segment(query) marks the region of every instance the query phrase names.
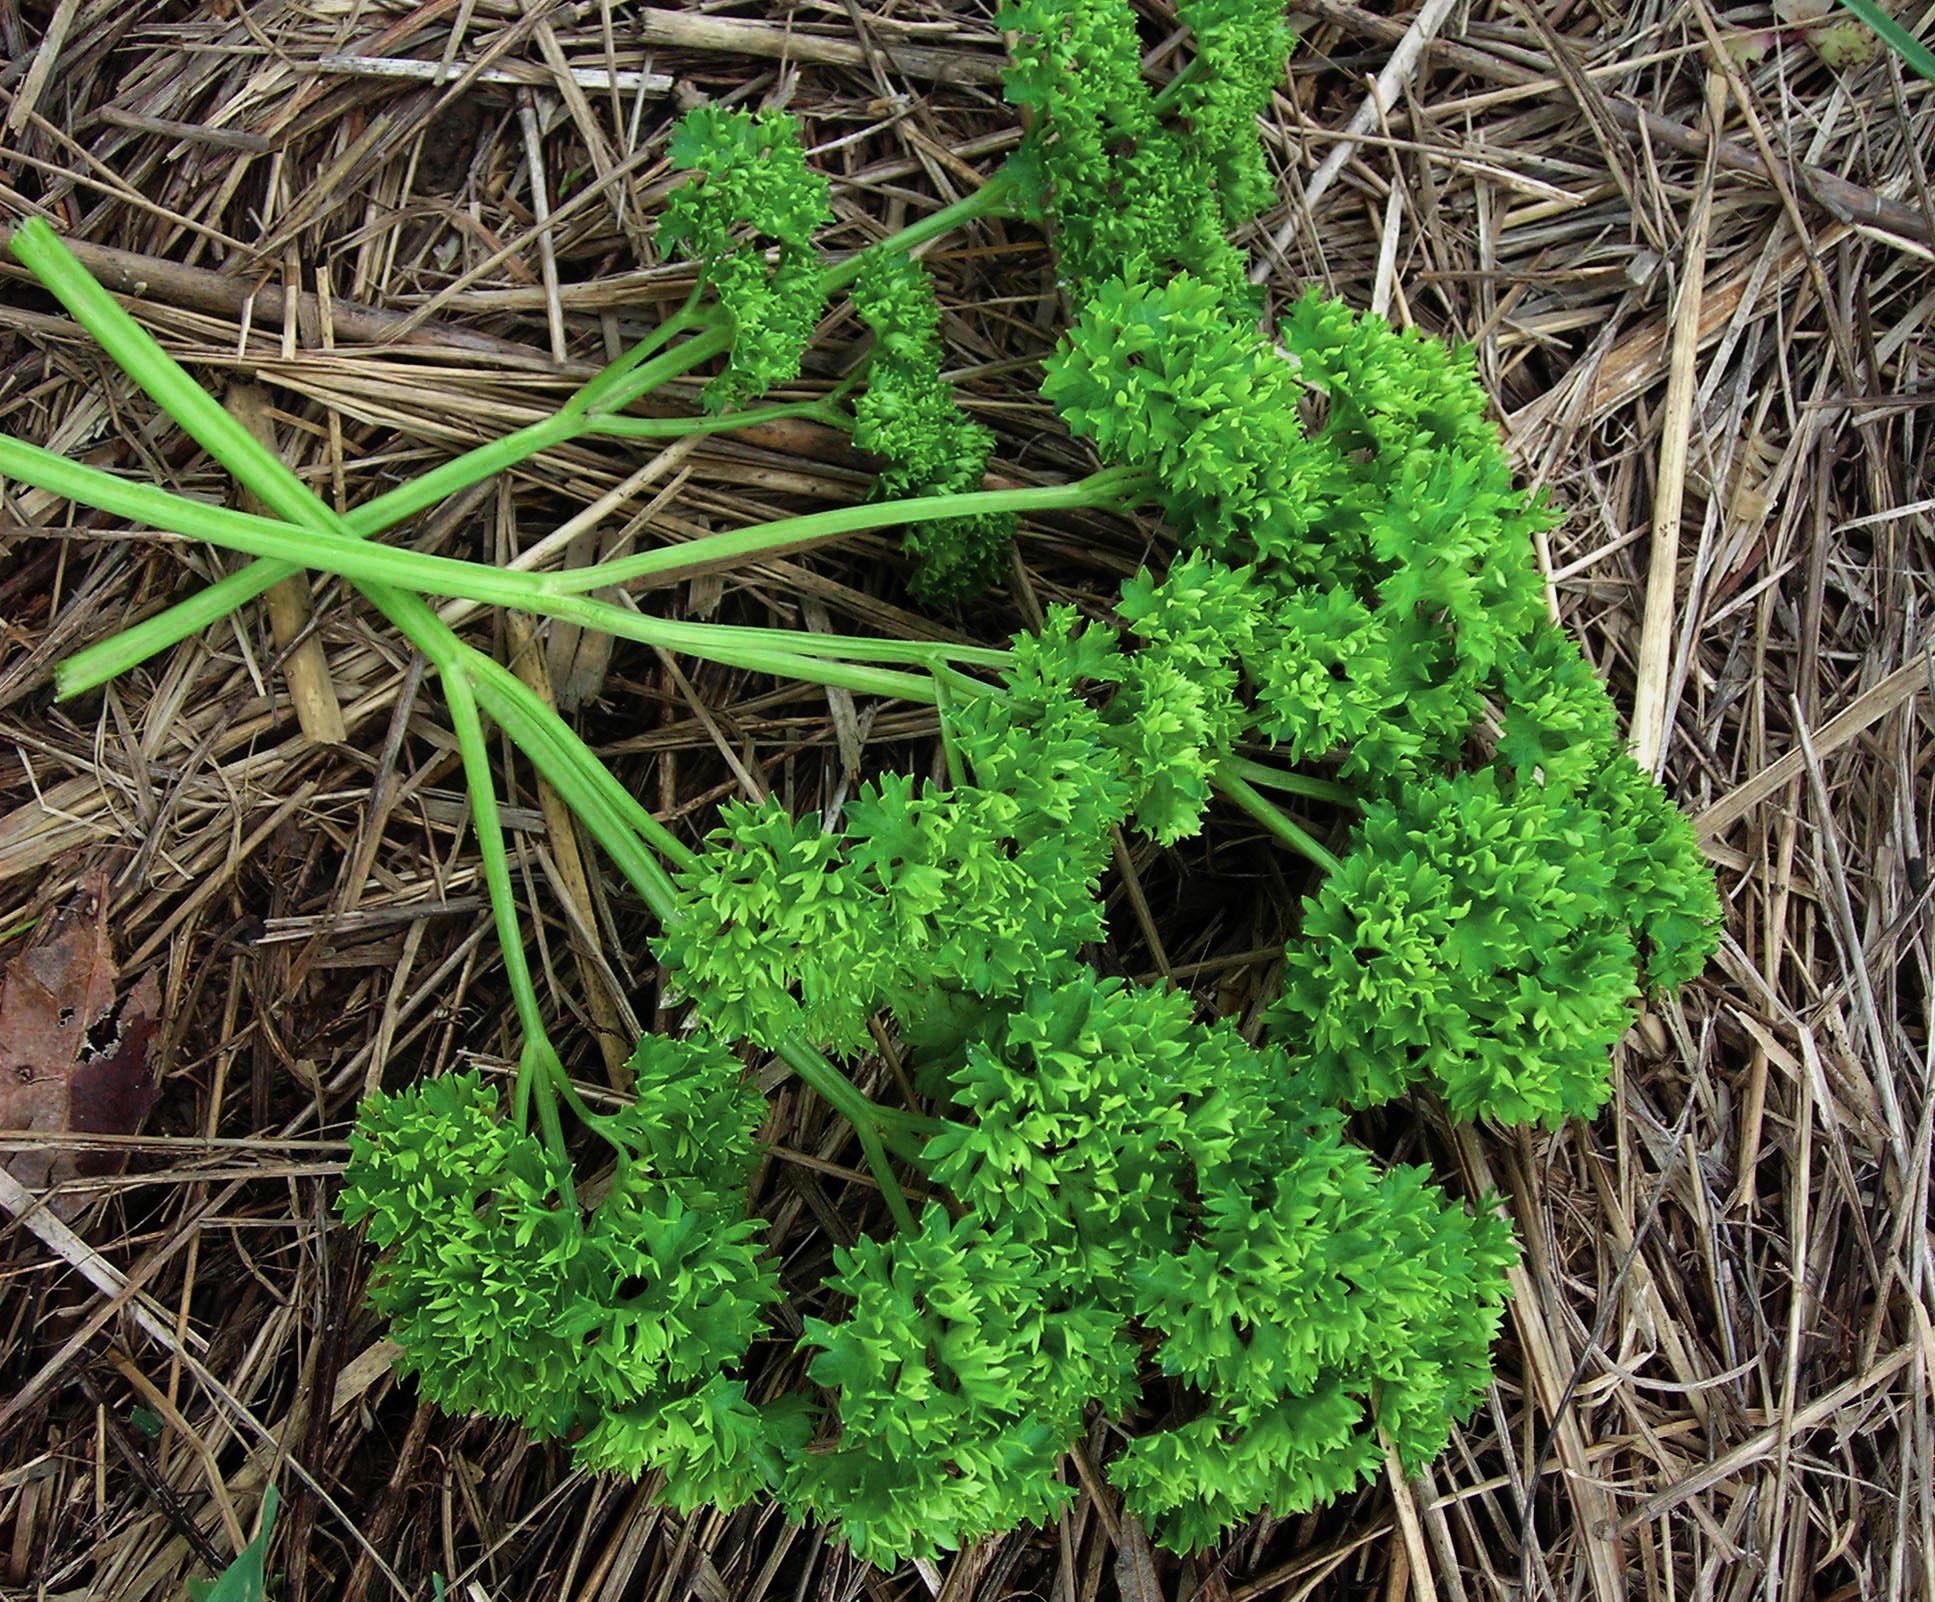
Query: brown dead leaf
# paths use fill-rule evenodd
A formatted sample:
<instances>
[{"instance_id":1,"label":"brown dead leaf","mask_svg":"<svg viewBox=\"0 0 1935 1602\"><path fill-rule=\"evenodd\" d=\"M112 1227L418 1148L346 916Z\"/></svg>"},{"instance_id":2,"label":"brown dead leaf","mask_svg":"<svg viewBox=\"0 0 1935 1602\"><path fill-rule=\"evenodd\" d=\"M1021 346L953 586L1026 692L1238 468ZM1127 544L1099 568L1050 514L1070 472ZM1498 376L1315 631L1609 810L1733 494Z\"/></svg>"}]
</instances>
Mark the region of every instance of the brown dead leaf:
<instances>
[{"instance_id":1,"label":"brown dead leaf","mask_svg":"<svg viewBox=\"0 0 1935 1602\"><path fill-rule=\"evenodd\" d=\"M17 954L0 977L0 1129L54 1133L131 1134L137 1131L159 1092L150 1057L160 999L156 976L149 971L117 1002L117 974L106 925L107 879L97 868L86 873L73 896L49 918L30 946ZM76 1178L117 1173L124 1159L120 1153L43 1147L0 1152L0 1161L22 1185L39 1190ZM56 1197L48 1205L69 1220L86 1206L83 1196Z\"/></svg>"}]
</instances>

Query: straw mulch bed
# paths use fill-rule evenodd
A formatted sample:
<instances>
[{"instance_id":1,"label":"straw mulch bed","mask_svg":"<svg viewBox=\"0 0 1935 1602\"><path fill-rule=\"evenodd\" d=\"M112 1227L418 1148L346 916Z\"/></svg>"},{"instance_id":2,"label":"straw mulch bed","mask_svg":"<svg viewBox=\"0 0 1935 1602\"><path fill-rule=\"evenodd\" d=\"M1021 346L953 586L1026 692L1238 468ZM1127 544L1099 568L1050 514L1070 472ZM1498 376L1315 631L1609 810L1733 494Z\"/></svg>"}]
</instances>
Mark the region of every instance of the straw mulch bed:
<instances>
[{"instance_id":1,"label":"straw mulch bed","mask_svg":"<svg viewBox=\"0 0 1935 1602\"><path fill-rule=\"evenodd\" d=\"M1261 1525L1201 1561L1142 1568L1110 1502L1084 1494L1066 1523L885 1578L769 1512L680 1520L506 1429L420 1410L359 1298L367 1260L328 1210L346 1122L363 1087L504 1056L509 1030L453 753L420 672L364 605L319 582L312 617L347 739L307 739L259 607L84 701L52 701L53 661L208 578L220 560L14 489L0 503L0 930L16 932L104 868L122 972L157 971L165 1088L127 1168L75 1222L86 1262L139 1288L153 1335L14 1219L0 1233L0 1590L9 1597L167 1598L229 1556L273 1477L285 1494L269 1564L286 1598L505 1598L1302 1598L1903 1598L1935 1587L1929 1235L1929 545L1930 89L1887 57L1830 68L1789 6L1432 4L1436 38L1368 117L1367 81L1404 59L1413 18L1302 0L1305 37L1268 129L1284 200L1252 241L1279 292L1310 282L1474 344L1514 448L1566 511L1545 552L1556 606L1637 722L1663 728L1666 780L1700 821L1731 915L1706 979L1630 1035L1606 1116L1555 1134L1451 1130L1424 1105L1378 1120L1369 1137L1508 1201L1527 1247L1488 1402L1420 1481L1380 1484L1317 1517ZM209 386L258 383L287 459L345 505L555 403L612 337L685 284L648 252L667 119L694 96L735 94L801 111L837 185L837 250L971 187L1016 136L993 82L1000 41L980 6L740 8L748 27L612 4L65 0L0 7L0 215L52 212ZM555 690L635 789L687 830L750 776L807 807L836 792L859 743L930 741L924 716L553 636L543 657ZM813 433L774 433L655 458L622 448L565 450L426 519L407 536L421 548L509 557L596 503L583 553L852 498L861 468ZM0 278L0 428L215 499L229 487L11 267ZM1021 481L1080 469L1033 388L1054 291L1045 251L1025 230L983 229L940 254L964 388ZM605 1079L597 1039L652 1020L657 994L641 912L592 873L572 921L574 855L514 770L509 810L548 985L588 1085ZM1217 850L1132 862L1165 944L1152 950L1122 886L1114 960L1242 1009L1269 983L1273 924L1230 886L1299 872L1238 832ZM882 539L652 595L673 613L933 632L903 601ZM779 1082L759 1198L782 1250L807 1265L869 1214L836 1120ZM1028 529L1012 594L964 625L995 638L1048 599L1105 592L1143 552L1146 530L1075 517ZM513 79L438 87L344 65L343 55L484 64ZM663 74L619 93L570 72ZM476 615L471 634L510 652L506 620ZM1162 62L1168 8L1147 6L1147 40ZM1640 650L1650 590L1663 650Z\"/></svg>"}]
</instances>

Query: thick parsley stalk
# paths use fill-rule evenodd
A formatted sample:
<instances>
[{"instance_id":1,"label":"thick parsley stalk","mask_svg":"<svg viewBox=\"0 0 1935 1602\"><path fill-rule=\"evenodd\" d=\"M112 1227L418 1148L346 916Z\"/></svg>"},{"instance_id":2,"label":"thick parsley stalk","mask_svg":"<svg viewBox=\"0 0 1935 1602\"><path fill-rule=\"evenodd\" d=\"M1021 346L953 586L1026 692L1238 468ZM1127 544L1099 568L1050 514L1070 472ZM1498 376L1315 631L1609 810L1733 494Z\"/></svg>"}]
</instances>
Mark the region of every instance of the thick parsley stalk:
<instances>
[{"instance_id":1,"label":"thick parsley stalk","mask_svg":"<svg viewBox=\"0 0 1935 1602\"><path fill-rule=\"evenodd\" d=\"M352 535L367 541L466 488L553 446L590 433L611 438L671 439L792 418L810 419L835 427L847 427L847 420L828 398L755 407L724 417L655 418L601 415L567 432L554 416L493 441L370 499L344 514L344 525ZM107 639L80 650L56 666L56 693L66 697L93 689L207 627L263 591L269 568L253 562Z\"/></svg>"},{"instance_id":2,"label":"thick parsley stalk","mask_svg":"<svg viewBox=\"0 0 1935 1602\"><path fill-rule=\"evenodd\" d=\"M472 820L515 1011L523 1038L515 1100L520 1124L533 1095L546 1146L561 1161L567 1205L571 1200L568 1153L552 1087L563 1070L546 1030L516 916L508 862L484 731L470 683L459 663L439 664L440 680L465 773L472 810Z\"/></svg>"},{"instance_id":3,"label":"thick parsley stalk","mask_svg":"<svg viewBox=\"0 0 1935 1602\"><path fill-rule=\"evenodd\" d=\"M1328 872L1335 873L1341 866L1338 858L1253 786L1243 772L1226 761L1216 771L1212 779L1214 786L1282 843Z\"/></svg>"},{"instance_id":4,"label":"thick parsley stalk","mask_svg":"<svg viewBox=\"0 0 1935 1602\"><path fill-rule=\"evenodd\" d=\"M791 418L807 418L841 427L847 421L827 399L756 407L725 417L644 418L572 411L570 403L555 415L469 452L344 513L343 525L348 536L368 541L458 492L547 449L590 435L644 439L670 439ZM293 564L260 558L184 600L64 660L57 669L57 692L69 696L95 688L158 652L198 632L267 589L280 569ZM653 385L717 353L714 337L701 334L633 378L638 386Z\"/></svg>"},{"instance_id":5,"label":"thick parsley stalk","mask_svg":"<svg viewBox=\"0 0 1935 1602\"><path fill-rule=\"evenodd\" d=\"M687 375L729 348L730 336L712 308L701 306L696 293L682 310L584 384L554 415L462 454L344 513L347 534L368 540L469 487L550 449L587 437L674 439L792 418L808 418L845 429L851 421L832 407L830 398L747 408L721 415L662 418L623 415L623 409L673 379ZM64 660L56 670L61 695L82 694L203 630L264 592L288 572L261 558L181 601ZM1019 188L1004 169L970 195L825 269L817 279L821 299L847 287L873 262L894 258L977 219L1018 214ZM9 243L15 254L87 326L100 318L106 291L88 292L89 276L43 220L33 219L15 229ZM690 335L662 354L659 348L678 335Z\"/></svg>"},{"instance_id":6,"label":"thick parsley stalk","mask_svg":"<svg viewBox=\"0 0 1935 1602\"><path fill-rule=\"evenodd\" d=\"M787 630L740 629L656 619L584 593L660 574L775 555L866 528L987 513L1125 506L1148 484L1145 474L1107 469L1075 484L870 503L780 520L606 562L553 573L517 573L484 564L395 548L199 503L0 436L0 474L96 508L223 548L381 586L475 601L556 617L605 633L756 671L817 680L850 659L926 663L948 660L999 666L1006 653L917 642L852 639ZM932 700L931 693L903 675L847 675L818 680L865 692ZM63 697L88 687L65 676L58 686Z\"/></svg>"},{"instance_id":7,"label":"thick parsley stalk","mask_svg":"<svg viewBox=\"0 0 1935 1602\"><path fill-rule=\"evenodd\" d=\"M762 631L658 620L623 606L572 593L554 595L530 581L546 575L519 575L486 565L375 545L337 534L205 505L0 437L0 475L153 527L268 560L341 576L360 586L450 596L557 617L609 634L751 670L914 700L932 699L921 680L907 674L852 665L827 644L815 656L786 648L819 638L803 631L785 641L759 637ZM938 660L944 652L894 651L888 653L911 661Z\"/></svg>"},{"instance_id":8,"label":"thick parsley stalk","mask_svg":"<svg viewBox=\"0 0 1935 1602\"><path fill-rule=\"evenodd\" d=\"M219 461L242 478L234 462L250 462L249 472L277 490L273 497L248 484L272 509L290 521L352 537L366 537L420 512L450 495L543 450L597 430L601 415L570 401L553 416L456 459L340 518L316 501L327 522L291 514L293 492L312 502L306 487L270 452L249 449L246 434L86 271L43 219L33 218L15 228L9 241L12 251L122 368ZM117 672L209 624L299 569L258 559L190 600L120 635ZM667 379L691 370L727 347L725 331L701 325L701 333L638 367L629 355L616 361L617 379L600 387L601 374L586 385L605 408L623 406ZM111 677L84 653L76 654L80 669L69 666L68 694Z\"/></svg>"},{"instance_id":9,"label":"thick parsley stalk","mask_svg":"<svg viewBox=\"0 0 1935 1602\"><path fill-rule=\"evenodd\" d=\"M479 707L504 727L607 849L649 906L662 917L671 915L674 899L664 870L640 842L679 863L692 854L625 791L562 719L512 673L460 642L418 595L367 582L358 588L437 669L457 721L473 723ZM219 463L275 513L298 529L355 543L343 519L305 487L284 463L244 429L107 294L41 223L52 253L29 251L29 265L53 263L51 289L117 364ZM562 1145L552 1094L568 1083L545 1031L523 955L488 765L479 728L464 761L492 905L526 1043L520 1058L519 1105L533 1097L549 1144ZM912 1222L866 1102L809 1044L788 1041L786 1058L852 1119L870 1166L896 1216ZM33 448L16 448L13 459L26 461Z\"/></svg>"},{"instance_id":10,"label":"thick parsley stalk","mask_svg":"<svg viewBox=\"0 0 1935 1602\"><path fill-rule=\"evenodd\" d=\"M1007 651L976 646L659 619L583 595L580 590L611 584L610 564L555 575L568 582L555 586L542 582L553 575L517 573L486 564L396 549L198 502L0 435L0 475L90 507L222 548L294 563L351 580L491 604L562 618L605 633L731 665L782 673L810 657L830 664L873 662L931 665L942 661L997 668L1008 660ZM1057 485L1036 493L1035 507L1107 504L1109 475L1096 474L1105 486L1080 500ZM700 540L672 549L706 562L727 560ZM62 698L87 687L60 682ZM775 666L759 668L753 658L762 652ZM584 574L603 574L595 586L583 582Z\"/></svg>"}]
</instances>

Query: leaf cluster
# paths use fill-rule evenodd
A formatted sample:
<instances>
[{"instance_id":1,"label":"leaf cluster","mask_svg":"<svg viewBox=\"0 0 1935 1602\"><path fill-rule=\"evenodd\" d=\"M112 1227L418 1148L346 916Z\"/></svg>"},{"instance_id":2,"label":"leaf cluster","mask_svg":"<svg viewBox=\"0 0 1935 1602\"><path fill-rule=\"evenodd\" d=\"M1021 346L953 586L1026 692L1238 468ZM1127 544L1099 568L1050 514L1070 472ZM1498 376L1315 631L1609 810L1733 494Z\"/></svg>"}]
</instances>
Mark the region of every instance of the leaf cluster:
<instances>
[{"instance_id":1,"label":"leaf cluster","mask_svg":"<svg viewBox=\"0 0 1935 1602\"><path fill-rule=\"evenodd\" d=\"M514 1419L539 1437L574 1436L574 1455L589 1468L665 1472L668 1496L692 1504L750 1497L772 1479L764 1433L728 1372L762 1331L762 1311L778 1295L773 1273L759 1256L764 1224L745 1215L744 1192L764 1104L741 1085L739 1063L724 1049L648 1035L632 1058L639 1100L600 1127L619 1155L610 1188L594 1209L580 1211L564 1160L500 1115L496 1095L475 1071L432 1078L406 1091L364 1098L337 1207L381 1254L368 1294L404 1350L398 1364L440 1408Z\"/></svg>"},{"instance_id":2,"label":"leaf cluster","mask_svg":"<svg viewBox=\"0 0 1935 1602\"><path fill-rule=\"evenodd\" d=\"M845 811L844 828L831 832L816 813L794 821L777 802L729 804L698 859L675 874L677 916L657 941L658 955L708 1031L774 1049L795 1035L842 1055L870 1049L870 1018L884 1006L904 1020L917 1019L942 991L984 998L1013 996L1027 978L1103 933L1097 886L1107 860L1109 831L1127 811L1129 793L1102 717L1072 690L1085 664L1107 660L1114 643L1106 631L1076 631L1068 613L1041 635L1020 642L1003 691L979 696L946 715L950 738L966 765L965 782L942 787L891 773L866 781Z\"/></svg>"},{"instance_id":3,"label":"leaf cluster","mask_svg":"<svg viewBox=\"0 0 1935 1602\"><path fill-rule=\"evenodd\" d=\"M1201 1026L1183 994L1124 984L1079 967L1033 986L1000 1028L970 1045L949 1086L956 1117L928 1145L929 1171L978 1217L999 1218L1053 1287L1049 1304L1106 1315L1114 1341L1143 1345L1154 1373L1188 1399L1178 1422L1137 1436L1108 1470L1130 1505L1176 1550L1195 1549L1266 1506L1294 1512L1355 1483L1382 1461L1376 1431L1384 1429L1410 1464L1428 1461L1483 1384L1512 1244L1503 1222L1456 1207L1415 1168L1384 1171L1344 1138L1341 1117L1310 1098L1307 1076L1279 1050L1257 1051L1228 1025Z\"/></svg>"},{"instance_id":4,"label":"leaf cluster","mask_svg":"<svg viewBox=\"0 0 1935 1602\"><path fill-rule=\"evenodd\" d=\"M667 198L657 226L656 245L667 256L689 255L700 263L701 284L712 291L731 325L731 348L726 368L707 384L701 400L709 411L724 411L795 377L825 299L812 234L831 217L827 180L807 167L794 119L776 108L754 114L703 103L687 112L673 132L667 153L674 168L693 175Z\"/></svg>"},{"instance_id":5,"label":"leaf cluster","mask_svg":"<svg viewBox=\"0 0 1935 1602\"><path fill-rule=\"evenodd\" d=\"M1109 463L1154 463L1160 502L1183 547L1165 588L1186 572L1215 609L1159 690L1121 697L1153 750L1173 742L1190 778L1158 839L1191 831L1205 759L1255 742L1296 763L1325 762L1367 799L1343 862L1306 901L1272 1020L1331 1097L1350 1106L1390 1099L1418 1081L1434 1084L1456 1116L1549 1122L1595 1110L1606 1097L1606 1059L1642 990L1689 980L1710 952L1719 919L1711 878L1678 814L1619 751L1611 699L1569 639L1548 620L1528 551L1547 513L1516 487L1467 357L1311 294L1284 311L1273 343L1209 284L1183 272L1160 284L1134 277L1108 281L1083 308L1049 364L1043 391ZM1123 616L1142 633L1146 579L1124 589Z\"/></svg>"},{"instance_id":6,"label":"leaf cluster","mask_svg":"<svg viewBox=\"0 0 1935 1602\"><path fill-rule=\"evenodd\" d=\"M874 487L877 498L898 499L979 491L994 444L994 434L965 415L942 376L943 348L939 333L940 313L930 275L920 263L900 253L878 253L867 260L854 284L850 302L875 340L864 392L855 405L854 444L887 462ZM908 587L917 600L939 605L970 601L991 586L1003 570L1014 525L1012 514L971 514L909 525L903 546L914 565Z\"/></svg>"},{"instance_id":7,"label":"leaf cluster","mask_svg":"<svg viewBox=\"0 0 1935 1602\"><path fill-rule=\"evenodd\" d=\"M838 1322L809 1318L801 1346L814 1352L807 1376L834 1397L830 1434L794 1459L784 1493L797 1513L836 1525L855 1555L887 1567L911 1557L930 1558L1023 1523L1045 1523L1068 1504L1073 1489L1055 1473L1095 1400L1114 1412L1134 1393L1135 1351L1103 1309L1071 1300L1039 1254L971 1211L955 1220L936 1202L923 1210L917 1232L838 1250L828 1288L851 1303Z\"/></svg>"},{"instance_id":8,"label":"leaf cluster","mask_svg":"<svg viewBox=\"0 0 1935 1602\"><path fill-rule=\"evenodd\" d=\"M1646 910L1620 893L1647 847L1630 821L1612 816L1598 787L1569 795L1557 787L1512 782L1491 769L1414 786L1401 799L1368 805L1341 866L1305 903L1301 937L1287 952L1274 1024L1307 1054L1310 1070L1333 1100L1354 1106L1387 1101L1421 1080L1434 1085L1455 1117L1552 1124L1597 1110L1607 1095L1607 1052L1629 1025L1640 982L1636 943L1646 937ZM1633 768L1628 758L1606 752L1607 773Z\"/></svg>"},{"instance_id":9,"label":"leaf cluster","mask_svg":"<svg viewBox=\"0 0 1935 1602\"><path fill-rule=\"evenodd\" d=\"M1073 302L1081 305L1110 277L1162 281L1178 271L1193 274L1232 302L1255 303L1245 277L1245 260L1226 235L1273 197L1256 138L1255 119L1282 73L1291 40L1279 7L1267 0L1199 0L1178 10L1196 38L1197 53L1164 101L1144 82L1134 14L1117 0L1014 0L995 19L1012 37L1011 65L1003 78L1007 99L1034 119L1012 167L1032 213L1047 221L1061 275Z\"/></svg>"}]
</instances>

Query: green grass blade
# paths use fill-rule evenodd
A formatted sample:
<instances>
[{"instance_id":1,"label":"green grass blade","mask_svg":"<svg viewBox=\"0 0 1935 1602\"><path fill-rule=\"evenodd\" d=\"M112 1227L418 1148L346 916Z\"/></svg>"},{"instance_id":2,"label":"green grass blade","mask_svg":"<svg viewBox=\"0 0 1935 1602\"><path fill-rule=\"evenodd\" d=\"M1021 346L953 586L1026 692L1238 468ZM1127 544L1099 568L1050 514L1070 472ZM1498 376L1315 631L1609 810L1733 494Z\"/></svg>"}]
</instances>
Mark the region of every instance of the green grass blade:
<instances>
[{"instance_id":1,"label":"green grass blade","mask_svg":"<svg viewBox=\"0 0 1935 1602\"><path fill-rule=\"evenodd\" d=\"M1935 52L1912 35L1874 0L1841 0L1843 7L1871 29L1892 52L1927 81L1935 84Z\"/></svg>"},{"instance_id":2,"label":"green grass blade","mask_svg":"<svg viewBox=\"0 0 1935 1602\"><path fill-rule=\"evenodd\" d=\"M257 1533L213 1582L190 1580L188 1589L192 1602L267 1602L266 1557L277 1509L278 1491L272 1483L264 1488Z\"/></svg>"}]
</instances>

